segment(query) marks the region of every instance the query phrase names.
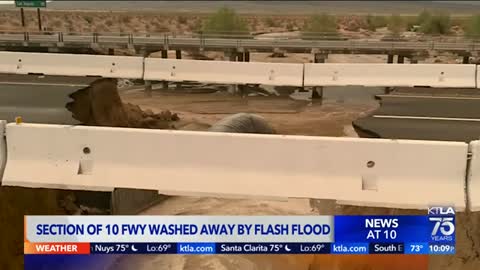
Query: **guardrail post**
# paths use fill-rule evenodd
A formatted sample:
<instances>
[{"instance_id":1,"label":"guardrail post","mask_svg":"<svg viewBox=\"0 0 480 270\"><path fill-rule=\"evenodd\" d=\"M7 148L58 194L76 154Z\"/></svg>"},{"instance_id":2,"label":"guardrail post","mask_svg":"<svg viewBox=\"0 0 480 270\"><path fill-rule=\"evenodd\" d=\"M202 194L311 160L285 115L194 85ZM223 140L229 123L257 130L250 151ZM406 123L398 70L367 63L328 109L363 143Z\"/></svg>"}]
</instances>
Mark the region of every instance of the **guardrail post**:
<instances>
[{"instance_id":1,"label":"guardrail post","mask_svg":"<svg viewBox=\"0 0 480 270\"><path fill-rule=\"evenodd\" d=\"M98 43L98 33L93 33L93 43Z\"/></svg>"},{"instance_id":2,"label":"guardrail post","mask_svg":"<svg viewBox=\"0 0 480 270\"><path fill-rule=\"evenodd\" d=\"M200 49L203 49L205 45L205 39L204 34L201 30L200 32L199 39Z\"/></svg>"},{"instance_id":3,"label":"guardrail post","mask_svg":"<svg viewBox=\"0 0 480 270\"><path fill-rule=\"evenodd\" d=\"M161 57L166 59L167 57L168 59L168 50L164 49L161 52ZM168 89L168 81L162 81L162 88L164 89Z\"/></svg>"},{"instance_id":4,"label":"guardrail post","mask_svg":"<svg viewBox=\"0 0 480 270\"><path fill-rule=\"evenodd\" d=\"M182 59L182 51L178 49L176 51L175 49L176 59ZM181 89L182 85L181 82L176 82L175 86L177 90L178 89Z\"/></svg>"},{"instance_id":5,"label":"guardrail post","mask_svg":"<svg viewBox=\"0 0 480 270\"><path fill-rule=\"evenodd\" d=\"M388 54L387 62L388 64L392 64L394 60L394 55L392 54Z\"/></svg>"},{"instance_id":6,"label":"guardrail post","mask_svg":"<svg viewBox=\"0 0 480 270\"><path fill-rule=\"evenodd\" d=\"M24 32L24 40L25 42L29 42L29 32Z\"/></svg>"},{"instance_id":7,"label":"guardrail post","mask_svg":"<svg viewBox=\"0 0 480 270\"><path fill-rule=\"evenodd\" d=\"M312 91L311 96L312 100L316 99L317 100L322 100L323 98L323 86L316 86L312 88ZM326 59L328 56L328 54L320 53L314 53L314 63L325 63Z\"/></svg>"},{"instance_id":8,"label":"guardrail post","mask_svg":"<svg viewBox=\"0 0 480 270\"><path fill-rule=\"evenodd\" d=\"M169 41L168 34L164 34L164 42L163 46L165 50L166 49L169 47Z\"/></svg>"},{"instance_id":9,"label":"guardrail post","mask_svg":"<svg viewBox=\"0 0 480 270\"><path fill-rule=\"evenodd\" d=\"M62 42L64 42L63 33L64 32L58 32L58 42L64 43Z\"/></svg>"},{"instance_id":10,"label":"guardrail post","mask_svg":"<svg viewBox=\"0 0 480 270\"><path fill-rule=\"evenodd\" d=\"M237 59L237 53L239 53L235 50L226 50L228 51L224 51L226 52L224 53L227 58L228 56L229 61L235 62Z\"/></svg>"},{"instance_id":11,"label":"guardrail post","mask_svg":"<svg viewBox=\"0 0 480 270\"><path fill-rule=\"evenodd\" d=\"M244 61L246 62L250 62L250 52L249 51L245 51L244 54Z\"/></svg>"},{"instance_id":12,"label":"guardrail post","mask_svg":"<svg viewBox=\"0 0 480 270\"><path fill-rule=\"evenodd\" d=\"M243 62L244 60L244 53L242 52L238 52L237 55L237 61L239 62Z\"/></svg>"}]
</instances>

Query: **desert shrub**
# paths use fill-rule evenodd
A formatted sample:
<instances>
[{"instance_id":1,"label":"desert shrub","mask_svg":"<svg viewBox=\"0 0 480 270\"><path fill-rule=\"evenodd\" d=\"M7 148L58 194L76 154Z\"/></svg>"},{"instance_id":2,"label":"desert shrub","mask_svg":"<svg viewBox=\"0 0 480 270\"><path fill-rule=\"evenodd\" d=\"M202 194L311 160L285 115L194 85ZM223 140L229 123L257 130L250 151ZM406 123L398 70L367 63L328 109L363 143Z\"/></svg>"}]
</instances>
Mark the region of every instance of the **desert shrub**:
<instances>
[{"instance_id":1,"label":"desert shrub","mask_svg":"<svg viewBox=\"0 0 480 270\"><path fill-rule=\"evenodd\" d=\"M424 9L417 17L415 21L416 26L417 25L421 25L430 20L432 16L430 12L429 11Z\"/></svg>"},{"instance_id":2,"label":"desert shrub","mask_svg":"<svg viewBox=\"0 0 480 270\"><path fill-rule=\"evenodd\" d=\"M188 18L184 16L178 16L177 20L178 22L178 23L182 24L186 24L188 22Z\"/></svg>"},{"instance_id":3,"label":"desert shrub","mask_svg":"<svg viewBox=\"0 0 480 270\"><path fill-rule=\"evenodd\" d=\"M367 29L371 31L375 31L378 28L386 27L388 22L386 18L383 16L377 16L367 15L366 18Z\"/></svg>"},{"instance_id":4,"label":"desert shrub","mask_svg":"<svg viewBox=\"0 0 480 270\"><path fill-rule=\"evenodd\" d=\"M294 31L296 27L296 26L295 24L290 22L290 24L289 22L286 26L287 31Z\"/></svg>"},{"instance_id":5,"label":"desert shrub","mask_svg":"<svg viewBox=\"0 0 480 270\"><path fill-rule=\"evenodd\" d=\"M270 17L268 17L264 19L264 22L267 27L277 27L277 25L274 19Z\"/></svg>"},{"instance_id":6,"label":"desert shrub","mask_svg":"<svg viewBox=\"0 0 480 270\"><path fill-rule=\"evenodd\" d=\"M472 20L475 16L471 16L467 17L459 16L461 17L455 16L457 17L451 17L451 23L452 27L455 26L457 26L466 31L467 31L469 27Z\"/></svg>"},{"instance_id":7,"label":"desert shrub","mask_svg":"<svg viewBox=\"0 0 480 270\"><path fill-rule=\"evenodd\" d=\"M388 30L395 36L401 35L400 34L401 32L405 30L405 23L402 17L398 15L392 15L389 19L387 26Z\"/></svg>"},{"instance_id":8,"label":"desert shrub","mask_svg":"<svg viewBox=\"0 0 480 270\"><path fill-rule=\"evenodd\" d=\"M337 27L336 18L332 16L325 14L321 14L319 15L314 15L307 21L302 34L302 38L307 39L321 39L326 37L337 36Z\"/></svg>"},{"instance_id":9,"label":"desert shrub","mask_svg":"<svg viewBox=\"0 0 480 270\"><path fill-rule=\"evenodd\" d=\"M365 17L361 16L351 15L349 16L344 16L337 18L336 23L337 21L337 25L339 25L345 30L349 31L353 31L355 32L360 30L361 29L368 29L368 25Z\"/></svg>"},{"instance_id":10,"label":"desert shrub","mask_svg":"<svg viewBox=\"0 0 480 270\"><path fill-rule=\"evenodd\" d=\"M169 32L169 28L162 23L161 23L157 21L155 22L153 22L150 27L151 31L157 33Z\"/></svg>"},{"instance_id":11,"label":"desert shrub","mask_svg":"<svg viewBox=\"0 0 480 270\"><path fill-rule=\"evenodd\" d=\"M468 37L472 37L478 39L480 38L480 15L474 15L476 16L472 16L469 21L466 28L466 32L465 32Z\"/></svg>"},{"instance_id":12,"label":"desert shrub","mask_svg":"<svg viewBox=\"0 0 480 270\"><path fill-rule=\"evenodd\" d=\"M123 16L122 18L122 22L126 24L130 23L131 21L131 17L127 15L128 16Z\"/></svg>"},{"instance_id":13,"label":"desert shrub","mask_svg":"<svg viewBox=\"0 0 480 270\"><path fill-rule=\"evenodd\" d=\"M448 34L450 31L451 23L450 16L447 14L437 14L439 15L434 15L429 17L422 23L420 27L420 31L427 34Z\"/></svg>"},{"instance_id":14,"label":"desert shrub","mask_svg":"<svg viewBox=\"0 0 480 270\"><path fill-rule=\"evenodd\" d=\"M197 18L197 19L191 21L189 25L190 30L194 32L197 32L202 30L202 20Z\"/></svg>"},{"instance_id":15,"label":"desert shrub","mask_svg":"<svg viewBox=\"0 0 480 270\"><path fill-rule=\"evenodd\" d=\"M203 33L211 35L217 35L221 36L225 35L233 37L237 36L248 35L249 31L246 23L243 19L238 16L234 10L226 7L221 8L215 13L208 17L205 23L202 28Z\"/></svg>"},{"instance_id":16,"label":"desert shrub","mask_svg":"<svg viewBox=\"0 0 480 270\"><path fill-rule=\"evenodd\" d=\"M59 27L60 29L63 25L63 24L61 20L56 20L52 23L53 27L54 27L58 30Z\"/></svg>"},{"instance_id":17,"label":"desert shrub","mask_svg":"<svg viewBox=\"0 0 480 270\"><path fill-rule=\"evenodd\" d=\"M87 22L88 24L92 24L93 20L94 19L90 16L85 16L84 18Z\"/></svg>"}]
</instances>

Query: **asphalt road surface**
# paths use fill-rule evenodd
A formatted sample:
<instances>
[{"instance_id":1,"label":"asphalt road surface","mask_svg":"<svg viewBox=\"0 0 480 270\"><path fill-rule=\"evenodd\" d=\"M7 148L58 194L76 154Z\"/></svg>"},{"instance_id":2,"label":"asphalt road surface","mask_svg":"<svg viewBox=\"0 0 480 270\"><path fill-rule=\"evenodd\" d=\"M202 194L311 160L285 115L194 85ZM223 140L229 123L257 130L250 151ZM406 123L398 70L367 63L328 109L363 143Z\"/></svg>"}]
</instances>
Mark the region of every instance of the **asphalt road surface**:
<instances>
[{"instance_id":1,"label":"asphalt road surface","mask_svg":"<svg viewBox=\"0 0 480 270\"><path fill-rule=\"evenodd\" d=\"M354 121L353 125L361 137L376 137L396 139L412 139L458 141L468 141L480 139L480 95L477 90L467 89L455 89L412 88L399 91L392 95L380 95L381 106L371 115ZM64 106L70 101L69 94L88 85L97 78L50 76L24 75L0 75L0 118L13 122L17 116L22 116L25 122L36 123L63 124L79 124ZM362 89L338 88L325 90L325 99L330 100L344 101L339 97L345 95L361 102L372 102L372 93L379 93L380 89Z\"/></svg>"},{"instance_id":2,"label":"asphalt road surface","mask_svg":"<svg viewBox=\"0 0 480 270\"><path fill-rule=\"evenodd\" d=\"M96 78L80 78L51 76L47 77L32 75L0 75L0 119L10 122L15 121L15 117L22 116L25 122L36 123L63 124L79 124L76 120L71 117L71 113L65 108L66 103L70 101L69 94L89 85Z\"/></svg>"},{"instance_id":3,"label":"asphalt road surface","mask_svg":"<svg viewBox=\"0 0 480 270\"><path fill-rule=\"evenodd\" d=\"M441 95L434 96L394 95L381 96L381 107L368 116L354 121L354 127L361 137L377 137L393 139L416 139L429 140L462 141L468 142L472 140L476 140L480 138L480 96L452 96L455 92L453 89L449 96Z\"/></svg>"}]
</instances>

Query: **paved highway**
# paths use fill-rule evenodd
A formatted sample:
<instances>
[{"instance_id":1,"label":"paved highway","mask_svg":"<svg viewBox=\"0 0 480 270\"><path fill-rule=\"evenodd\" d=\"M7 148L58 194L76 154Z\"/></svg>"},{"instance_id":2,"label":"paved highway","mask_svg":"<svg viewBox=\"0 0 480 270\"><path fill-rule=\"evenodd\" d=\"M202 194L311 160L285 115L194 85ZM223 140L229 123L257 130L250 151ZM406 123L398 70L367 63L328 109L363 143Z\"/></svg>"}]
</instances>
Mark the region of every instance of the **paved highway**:
<instances>
[{"instance_id":1,"label":"paved highway","mask_svg":"<svg viewBox=\"0 0 480 270\"><path fill-rule=\"evenodd\" d=\"M434 140L457 141L466 141L477 140L480 136L480 96L463 97L441 96L381 96L381 107L370 115L366 117L354 121L355 130L359 133L361 137L377 137L395 139L415 139Z\"/></svg>"},{"instance_id":2,"label":"paved highway","mask_svg":"<svg viewBox=\"0 0 480 270\"><path fill-rule=\"evenodd\" d=\"M0 37L0 47L25 46L32 47L36 46L45 47L89 47L96 45L111 48L127 48L125 47L182 49L199 48L214 50L239 49L251 51L271 51L276 48L294 52L309 52L313 49L332 53L336 52L371 53L398 53L427 52L432 50L465 53L471 53L480 51L480 42L465 41L453 42L443 42L430 40L426 41L373 41L351 40L313 40L291 39L278 39L228 38L192 37L186 36L182 37L165 34L136 35L132 34L104 34L100 35L88 34L58 33L47 33L43 34L35 33L2 33Z\"/></svg>"},{"instance_id":3,"label":"paved highway","mask_svg":"<svg viewBox=\"0 0 480 270\"><path fill-rule=\"evenodd\" d=\"M399 139L418 139L456 141L468 141L478 139L480 135L480 93L470 90L455 90L449 89L450 96L445 96L446 89L434 89L410 88L410 95L380 95L381 107L371 115L354 121L354 127L362 137L377 137ZM65 108L65 104L70 101L69 94L90 84L95 78L23 75L0 75L0 118L13 122L16 116L22 116L27 122L38 123L67 124L79 124L71 117L71 113ZM362 97L358 102L367 102L366 98L372 93L382 91L374 88L357 89L351 98L356 99ZM326 98L336 100L347 93L353 93L346 88L334 88L326 90ZM456 94L466 92L471 96L465 97L451 97L452 91ZM423 93L439 91L444 94L434 96L427 96ZM414 95L416 91L423 94Z\"/></svg>"},{"instance_id":4,"label":"paved highway","mask_svg":"<svg viewBox=\"0 0 480 270\"><path fill-rule=\"evenodd\" d=\"M77 90L87 86L95 79L89 78L55 77L51 76L47 77L39 76L0 75L0 119L4 119L12 123L17 116L22 116L26 122L35 123L70 124L78 124L78 122L71 117L71 113L65 108L65 104L70 101L69 94Z\"/></svg>"}]
</instances>

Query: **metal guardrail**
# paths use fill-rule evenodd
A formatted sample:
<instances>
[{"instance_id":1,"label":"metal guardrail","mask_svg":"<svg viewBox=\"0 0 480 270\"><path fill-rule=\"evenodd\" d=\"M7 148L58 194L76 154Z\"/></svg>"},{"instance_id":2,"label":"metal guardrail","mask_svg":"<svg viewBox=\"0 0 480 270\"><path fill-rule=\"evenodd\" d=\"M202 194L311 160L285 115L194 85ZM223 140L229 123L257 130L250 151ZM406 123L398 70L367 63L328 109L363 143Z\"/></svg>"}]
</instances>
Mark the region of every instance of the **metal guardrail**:
<instances>
[{"instance_id":1,"label":"metal guardrail","mask_svg":"<svg viewBox=\"0 0 480 270\"><path fill-rule=\"evenodd\" d=\"M288 48L305 49L312 48L336 50L340 49L357 50L411 50L415 51L423 50L466 51L471 52L480 50L480 41L476 39L461 39L432 36L424 36L418 41L411 41L400 39L376 40L345 39L345 36L331 36L315 33L306 39L297 38L295 39L287 38L255 39L255 36L241 33L201 33L183 36L171 33L78 33L19 31L0 31L0 42L24 42L51 43L55 46L59 43L82 45L99 44L123 44L127 46L137 45L142 46L162 46L166 48L170 46L185 47L202 47L235 49L240 48L256 49L261 48Z\"/></svg>"}]
</instances>

